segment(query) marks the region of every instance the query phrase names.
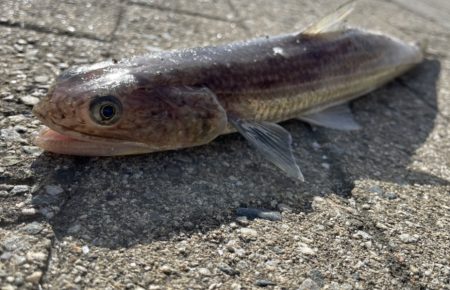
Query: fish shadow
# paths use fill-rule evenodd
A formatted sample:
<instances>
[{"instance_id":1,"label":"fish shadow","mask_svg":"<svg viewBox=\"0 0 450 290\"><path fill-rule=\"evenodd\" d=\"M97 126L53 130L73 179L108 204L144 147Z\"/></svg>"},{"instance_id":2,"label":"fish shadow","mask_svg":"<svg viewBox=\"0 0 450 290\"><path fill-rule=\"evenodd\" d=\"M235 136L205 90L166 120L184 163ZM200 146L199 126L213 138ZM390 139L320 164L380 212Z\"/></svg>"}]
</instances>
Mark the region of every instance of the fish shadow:
<instances>
[{"instance_id":1,"label":"fish shadow","mask_svg":"<svg viewBox=\"0 0 450 290\"><path fill-rule=\"evenodd\" d=\"M294 147L306 179L305 184L293 181L257 155L238 134L223 136L208 145L184 150L115 158L90 158L61 156L47 153L43 154L33 163L32 168L40 186L33 197L33 203L49 221L58 239L70 236L81 239L89 244L115 249L211 230L234 220L237 207L254 207L274 209L281 203L291 207L294 212L309 211L312 198L333 193L346 197L350 196L356 179L373 179L404 184L417 183L443 185L449 182L424 172L412 171L409 167L417 149L423 144L432 130L437 112L437 100L436 85L440 71L440 63L435 60L427 60L405 76L359 100L352 103L357 120L363 126L363 130L352 132L344 132L320 128L312 128L302 122L290 121L283 124L293 135Z\"/></svg>"}]
</instances>

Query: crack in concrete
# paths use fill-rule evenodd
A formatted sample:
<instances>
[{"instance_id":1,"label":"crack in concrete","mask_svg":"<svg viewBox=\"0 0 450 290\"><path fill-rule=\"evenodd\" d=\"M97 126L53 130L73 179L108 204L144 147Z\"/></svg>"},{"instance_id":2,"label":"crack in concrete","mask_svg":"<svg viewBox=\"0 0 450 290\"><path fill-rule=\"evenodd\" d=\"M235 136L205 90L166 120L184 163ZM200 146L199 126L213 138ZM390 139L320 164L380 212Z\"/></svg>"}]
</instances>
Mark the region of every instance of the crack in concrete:
<instances>
[{"instance_id":1,"label":"crack in concrete","mask_svg":"<svg viewBox=\"0 0 450 290\"><path fill-rule=\"evenodd\" d=\"M126 12L126 6L131 4L129 3L131 2L121 0L119 5L118 6L118 13L117 18L115 22L114 27L111 33L110 32L109 42L113 43L112 42L116 39L116 33L118 30L123 20L125 12Z\"/></svg>"},{"instance_id":2,"label":"crack in concrete","mask_svg":"<svg viewBox=\"0 0 450 290\"><path fill-rule=\"evenodd\" d=\"M55 245L56 237L54 233L53 235L50 239L50 246L48 250L48 253L47 258L45 262L45 265L41 268L43 274L42 275L38 283L40 289L42 289L42 285L49 271L50 265L54 250L55 250L54 245Z\"/></svg>"},{"instance_id":3,"label":"crack in concrete","mask_svg":"<svg viewBox=\"0 0 450 290\"><path fill-rule=\"evenodd\" d=\"M92 40L105 43L109 43L111 41L108 39L102 38L92 34L83 32L72 32L58 28L52 27L47 27L38 25L31 23L23 22L1 21L0 19L0 26L12 28L19 28L25 30L29 30L41 33L51 34L63 36L67 36L76 38Z\"/></svg>"},{"instance_id":4,"label":"crack in concrete","mask_svg":"<svg viewBox=\"0 0 450 290\"><path fill-rule=\"evenodd\" d=\"M227 0L227 3L231 10L235 18L237 19L235 23L242 29L243 29L246 35L249 36L250 36L251 33L249 27L245 24L244 19L243 20L240 12L234 4L232 0Z\"/></svg>"},{"instance_id":5,"label":"crack in concrete","mask_svg":"<svg viewBox=\"0 0 450 290\"><path fill-rule=\"evenodd\" d=\"M236 23L237 25L237 22L227 18L213 15L196 12L182 9L174 8L170 8L153 4L137 2L132 2L128 4L131 6L138 6L145 7L165 12L172 12L178 14L196 17L204 18L210 20L223 22L230 23Z\"/></svg>"},{"instance_id":6,"label":"crack in concrete","mask_svg":"<svg viewBox=\"0 0 450 290\"><path fill-rule=\"evenodd\" d=\"M421 14L418 13L407 6L403 4L393 0L385 0L385 2L390 3L413 14L419 17L436 25L445 30L448 28L444 26L442 26L440 22L428 16Z\"/></svg>"}]
</instances>

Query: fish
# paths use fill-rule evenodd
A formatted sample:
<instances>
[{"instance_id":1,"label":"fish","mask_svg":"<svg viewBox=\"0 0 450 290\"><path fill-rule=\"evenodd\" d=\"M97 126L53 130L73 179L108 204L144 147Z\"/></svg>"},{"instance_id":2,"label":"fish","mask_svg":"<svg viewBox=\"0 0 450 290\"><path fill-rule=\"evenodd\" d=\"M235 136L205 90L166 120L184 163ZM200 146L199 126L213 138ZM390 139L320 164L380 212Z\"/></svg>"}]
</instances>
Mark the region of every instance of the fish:
<instances>
[{"instance_id":1,"label":"fish","mask_svg":"<svg viewBox=\"0 0 450 290\"><path fill-rule=\"evenodd\" d=\"M419 64L424 59L424 48L417 43L408 43L384 34L345 26L345 20L355 7L353 0L301 31L277 36L265 37L219 45L157 52L116 61L108 61L69 68L58 77L46 96L33 109L33 113L45 126L34 139L35 144L47 151L62 154L89 156L111 156L141 154L205 145L221 135L238 132L264 157L295 180L305 181L293 151L291 134L278 123L291 119L296 119L318 126L342 130L357 130L362 128L354 119L347 103L384 85Z\"/></svg>"}]
</instances>

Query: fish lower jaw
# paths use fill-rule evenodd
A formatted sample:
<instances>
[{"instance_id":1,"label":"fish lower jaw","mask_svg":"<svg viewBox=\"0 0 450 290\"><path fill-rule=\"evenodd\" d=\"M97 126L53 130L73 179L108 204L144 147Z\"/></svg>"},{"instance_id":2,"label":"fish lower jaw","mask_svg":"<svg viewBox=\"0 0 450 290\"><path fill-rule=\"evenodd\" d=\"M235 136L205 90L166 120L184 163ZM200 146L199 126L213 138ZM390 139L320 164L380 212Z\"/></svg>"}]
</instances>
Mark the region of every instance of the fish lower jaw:
<instances>
[{"instance_id":1,"label":"fish lower jaw","mask_svg":"<svg viewBox=\"0 0 450 290\"><path fill-rule=\"evenodd\" d=\"M74 137L62 134L45 126L34 138L33 143L44 150L54 153L67 155L88 156L111 156L130 155L143 154L158 151L146 144L142 143L117 140L95 140L79 138Z\"/></svg>"}]
</instances>

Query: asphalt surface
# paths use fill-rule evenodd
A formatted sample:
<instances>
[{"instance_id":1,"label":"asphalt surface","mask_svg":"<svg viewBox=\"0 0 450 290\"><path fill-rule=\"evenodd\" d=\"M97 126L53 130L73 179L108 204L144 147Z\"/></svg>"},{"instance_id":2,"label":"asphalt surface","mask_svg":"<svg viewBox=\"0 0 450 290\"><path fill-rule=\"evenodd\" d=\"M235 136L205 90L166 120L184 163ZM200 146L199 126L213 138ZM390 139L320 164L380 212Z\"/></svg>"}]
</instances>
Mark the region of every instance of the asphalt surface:
<instances>
[{"instance_id":1,"label":"asphalt surface","mask_svg":"<svg viewBox=\"0 0 450 290\"><path fill-rule=\"evenodd\" d=\"M148 0L98 1L2 0L0 4L0 266L0 289L254 289L265 287L272 289L450 289L450 94L449 71L450 5L445 1L361 1L349 21L352 25L380 31L410 41L428 41L427 59L415 69L384 87L352 103L352 109L363 130L355 132L344 132L312 127L296 120L282 124L293 134L294 148L306 179L306 183L296 183L259 157L238 134L222 136L207 146L177 151L118 158L80 158L46 153L33 146L30 138L42 126L31 113L31 108L46 92L57 75L68 66L125 57L154 50L223 43L257 36L296 31L324 15L343 2L289 0L281 1Z\"/></svg>"}]
</instances>

